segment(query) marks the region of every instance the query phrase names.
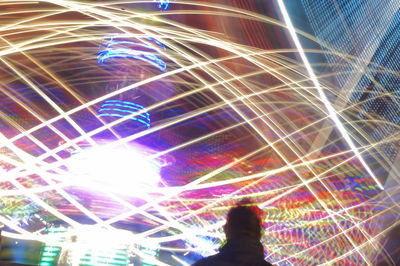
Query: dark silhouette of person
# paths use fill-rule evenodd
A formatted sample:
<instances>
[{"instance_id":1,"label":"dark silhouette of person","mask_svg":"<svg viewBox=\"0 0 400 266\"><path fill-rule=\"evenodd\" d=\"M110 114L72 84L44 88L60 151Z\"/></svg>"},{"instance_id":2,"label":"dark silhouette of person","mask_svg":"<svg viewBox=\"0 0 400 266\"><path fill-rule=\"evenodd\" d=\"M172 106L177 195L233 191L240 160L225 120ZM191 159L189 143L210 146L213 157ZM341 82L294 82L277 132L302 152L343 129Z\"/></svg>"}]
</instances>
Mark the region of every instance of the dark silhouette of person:
<instances>
[{"instance_id":1,"label":"dark silhouette of person","mask_svg":"<svg viewBox=\"0 0 400 266\"><path fill-rule=\"evenodd\" d=\"M224 226L224 230L227 240L226 244L221 247L218 254L208 257L202 259L193 264L193 266L271 266L273 265L264 260L264 248L260 242L262 229L261 209L255 206L251 206L250 204L239 204L239 205L230 209L227 216L227 220Z\"/></svg>"}]
</instances>

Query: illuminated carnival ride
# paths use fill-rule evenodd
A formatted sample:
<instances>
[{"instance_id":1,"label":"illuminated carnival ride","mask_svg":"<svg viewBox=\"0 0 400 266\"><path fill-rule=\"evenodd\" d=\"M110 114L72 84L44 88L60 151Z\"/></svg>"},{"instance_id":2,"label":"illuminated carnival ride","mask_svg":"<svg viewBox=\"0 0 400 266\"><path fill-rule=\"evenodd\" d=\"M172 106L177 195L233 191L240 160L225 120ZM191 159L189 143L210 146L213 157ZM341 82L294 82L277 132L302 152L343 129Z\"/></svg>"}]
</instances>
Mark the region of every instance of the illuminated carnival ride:
<instances>
[{"instance_id":1,"label":"illuminated carnival ride","mask_svg":"<svg viewBox=\"0 0 400 266\"><path fill-rule=\"evenodd\" d=\"M222 228L226 211L238 201L247 197L265 211L263 242L268 260L280 265L303 265L343 262L347 265L360 265L373 261L378 245L375 238L385 217L382 203L388 200L380 197L388 168L378 149L382 143L370 143L367 133L377 119L353 122L352 118L359 110L356 104L335 111L329 101L337 89L328 81L334 73L313 77L298 52L298 47L264 50L235 41L215 28L212 32L186 23L184 18L219 17L231 22L247 20L268 25L284 36L291 36L284 22L265 16L217 4L189 1L58 1L10 1L3 5L0 15L0 73L0 131L0 222L3 236L9 239L0 256L25 257L23 243L34 240L41 265L187 265L204 256L215 253L224 240ZM346 101L338 96L335 101Z\"/></svg>"}]
</instances>

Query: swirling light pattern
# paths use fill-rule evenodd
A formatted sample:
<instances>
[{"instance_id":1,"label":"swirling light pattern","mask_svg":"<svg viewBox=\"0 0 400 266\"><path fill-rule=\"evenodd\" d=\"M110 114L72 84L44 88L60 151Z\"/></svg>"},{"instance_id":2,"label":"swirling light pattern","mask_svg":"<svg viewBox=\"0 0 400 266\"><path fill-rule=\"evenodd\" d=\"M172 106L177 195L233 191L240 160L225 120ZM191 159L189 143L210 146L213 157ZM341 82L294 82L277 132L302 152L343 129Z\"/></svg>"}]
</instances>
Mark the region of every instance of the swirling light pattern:
<instances>
[{"instance_id":1,"label":"swirling light pattern","mask_svg":"<svg viewBox=\"0 0 400 266\"><path fill-rule=\"evenodd\" d=\"M124 117L128 115L138 113L144 110L144 106L127 101L115 100L105 100L98 111L100 117L120 117L118 118ZM130 116L130 119L138 122L146 126L146 128L150 128L151 124L150 115L148 112L142 113L135 116Z\"/></svg>"},{"instance_id":2,"label":"swirling light pattern","mask_svg":"<svg viewBox=\"0 0 400 266\"><path fill-rule=\"evenodd\" d=\"M144 10L143 3L152 5L154 1L47 1L10 1L1 3L0 24L1 121L0 188L0 223L4 225L3 235L14 239L37 240L49 246L59 246L64 250L76 250L79 244L72 240L77 235L85 236L86 251L99 235L89 236L88 232L108 232L129 248L132 259L160 265L187 265L204 255L212 254L223 241L222 227L226 211L240 199L249 198L265 211L263 242L266 248L266 259L278 265L315 265L320 264L373 265L381 251L380 238L394 225L399 213L395 198L399 185L398 179L387 178L394 164L378 151L383 144L400 142L397 133L375 142L367 135L370 129L388 122L372 113L361 120L353 119L361 111L358 103L348 103L331 81L336 72L314 72L313 67L322 67L324 63L312 64L305 60L305 53L321 54L324 50L299 50L301 46L291 46L294 29L284 21L246 10L209 2L177 1L173 13ZM240 25L244 21L255 27L266 27L282 40L287 39L286 45L260 49L240 37L230 36L221 23ZM68 241L60 243L46 234L46 229L59 226L68 229L63 234ZM359 60L347 54L331 53L349 62ZM296 32L316 43L326 46L308 34ZM102 45L105 36L117 36ZM204 27L197 27L198 18L204 21ZM150 49L158 58L147 56ZM335 96L335 106L328 101ZM123 86L112 86L122 80ZM375 67L364 71L379 71ZM390 187L382 189L390 180ZM22 91L12 88L27 88Z\"/></svg>"},{"instance_id":3,"label":"swirling light pattern","mask_svg":"<svg viewBox=\"0 0 400 266\"><path fill-rule=\"evenodd\" d=\"M135 42L126 40L117 41L113 38L101 46L105 46L105 48L99 52L97 57L99 64L105 63L105 61L111 58L130 58L143 61L148 63L157 67L162 71L166 71L166 62L153 53L157 53L156 49L150 46L139 42ZM156 40L149 38L146 40L152 40L156 44L160 46L166 48L163 44Z\"/></svg>"}]
</instances>

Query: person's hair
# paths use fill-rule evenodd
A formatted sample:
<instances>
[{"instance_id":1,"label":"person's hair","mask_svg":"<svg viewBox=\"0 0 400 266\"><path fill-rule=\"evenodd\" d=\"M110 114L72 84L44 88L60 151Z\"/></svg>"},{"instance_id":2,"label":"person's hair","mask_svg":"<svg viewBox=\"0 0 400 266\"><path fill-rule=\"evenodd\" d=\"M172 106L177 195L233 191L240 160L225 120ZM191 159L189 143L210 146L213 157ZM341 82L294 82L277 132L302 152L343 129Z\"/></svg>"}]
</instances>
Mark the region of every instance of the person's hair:
<instances>
[{"instance_id":1,"label":"person's hair","mask_svg":"<svg viewBox=\"0 0 400 266\"><path fill-rule=\"evenodd\" d=\"M261 209L255 206L251 206L247 205L239 205L230 209L227 215L227 221L226 226L229 233L231 237L239 237L245 235L251 236L252 237L261 238L262 223L262 219L260 216Z\"/></svg>"}]
</instances>

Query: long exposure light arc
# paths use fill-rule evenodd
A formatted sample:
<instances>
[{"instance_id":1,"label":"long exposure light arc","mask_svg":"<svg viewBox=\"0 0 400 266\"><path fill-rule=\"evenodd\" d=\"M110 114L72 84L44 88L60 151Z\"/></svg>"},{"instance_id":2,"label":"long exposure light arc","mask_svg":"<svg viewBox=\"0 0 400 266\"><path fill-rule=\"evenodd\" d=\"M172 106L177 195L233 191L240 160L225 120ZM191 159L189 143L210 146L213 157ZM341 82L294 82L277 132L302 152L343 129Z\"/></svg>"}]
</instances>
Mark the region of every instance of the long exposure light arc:
<instances>
[{"instance_id":1,"label":"long exposure light arc","mask_svg":"<svg viewBox=\"0 0 400 266\"><path fill-rule=\"evenodd\" d=\"M25 128L11 117L7 119L17 133L5 136L1 143L10 150L0 157L1 161L14 167L7 170L4 180L16 184L15 195L7 188L1 189L1 198L22 196L40 201L42 196L55 191L70 204L69 212L79 208L83 216L94 219L94 227L114 230L122 222L131 223L134 229L137 218L148 227L136 236L163 244L162 250L184 250L190 253L202 248L198 246L192 249L170 246L172 242L191 238L194 234L192 224L202 225L197 233L205 236L220 229L222 213L237 199L247 196L256 199L265 210L272 210L266 231L269 259L282 263L295 264L308 258L309 250L327 245L337 249L336 243L346 243L344 236L351 231L354 242L350 253L330 255L329 261L338 261L349 258L360 263L368 263L372 250L363 251L365 258L357 258L360 247L374 248L374 232L367 225L384 214L371 209L360 191L351 191L340 174L346 166L355 169L364 180L362 190L375 192L375 187L356 161L357 155L351 148L320 155L315 159L308 159L315 151L303 151L298 143L309 142L306 134L313 134L323 122L330 119L329 113L319 109L318 96L315 92L306 93L310 88L303 85L310 75L302 72L301 64L292 59L285 60L284 53L297 52L291 48L268 52L230 42L221 35L214 36L156 17L155 22L169 24L169 30L129 21L141 17L151 18L148 14L128 9L122 12L117 2L92 5L84 3L80 6L73 2L60 1L52 12L53 16L72 10L89 16L88 21L73 21L62 30L54 23L48 23L49 34L20 42L7 35L11 42L0 51L8 64L22 74L21 80L35 79L35 74L22 71L12 58L15 54L29 55L27 62L37 60L41 69L66 91L74 93L79 102L48 118L42 117L37 111L38 121ZM205 120L204 135L191 139L181 139L173 145L161 147L150 157L171 156L171 169L185 162L189 175L177 174L177 180L165 180L177 182L177 186L154 188L152 196L142 195L143 204L137 204L99 185L87 189L82 181L80 193L72 191L75 184L64 167L68 160L62 152L69 149L78 153L88 147L103 146L97 135L115 129L112 142L104 146L111 149L123 147L135 141L147 141L157 134L167 143L170 139L169 133L175 129L184 135L194 119L207 114L219 121L208 130L207 126L212 120ZM108 70L96 67L95 49L102 37L119 31L128 39L151 37L164 42L168 48L162 51L163 58L168 58L168 72L157 74L152 69L141 67L139 72L144 78L119 87L112 91L102 92L98 75L102 75L111 81L118 78L106 75ZM187 113L164 120L154 119L152 128L124 137L118 136L117 127L138 116L148 122L147 112L155 112L162 117L162 108L176 103L188 101L202 94L209 102L204 106L188 109ZM93 80L74 83L74 77L65 72L56 79L62 65L41 63L41 52L48 53L52 46L72 47L79 42L85 42L92 50L84 50L70 58L63 58L63 64L72 64L78 55L83 57L80 79L87 74ZM104 102L114 98L123 99L147 93L146 89L153 83L161 90L171 82L177 84L173 96L160 102L153 103L139 111L122 115L123 106L100 106ZM209 6L216 10L197 13L207 15L232 13L232 19L244 18L247 13L254 20L265 21L252 13L216 4ZM251 149L247 144L233 150L232 139L221 142L215 141L221 136L227 139L230 133L241 142L240 129L250 133L256 141ZM85 127L79 119L86 119L94 125L69 138L65 128L59 124L67 118L79 127ZM309 246L282 246L274 234L281 233L283 237L287 229ZM84 198L92 200L89 195L102 196L102 202L110 201L119 212L106 208L99 212L100 206L79 204ZM49 127L65 141L51 147L39 134L41 129ZM40 233L22 229L13 219L2 215L2 222L29 238ZM88 109L121 112L121 117L99 123L98 116ZM224 57L215 58L192 43L205 44L230 54ZM40 175L49 184L32 186L19 178L26 174ZM266 88L256 79L269 75L282 78L282 83ZM54 196L42 209L50 210L59 220L64 220ZM250 63L252 70L247 73L237 73L229 64L240 66L240 59ZM296 227L306 231L307 223L317 227L308 239L301 239L303 233L296 234ZM28 146L20 145L26 139L44 150L36 155L29 154ZM110 25L110 32L91 33L84 29L97 25ZM323 203L317 203L304 187L315 186L320 183L326 184L330 187L314 188L316 198ZM25 22L34 22L35 18L28 17L26 21L9 24L4 29L23 28ZM296 210L306 216L320 212L312 223L307 217L297 221ZM283 163L276 158L278 153L295 154ZM362 147L363 154L381 144L372 142ZM215 115L219 109L230 110L232 118ZM22 109L36 111L14 97L13 101ZM257 162L257 157L270 157L278 163L270 165L261 160ZM295 103L289 99L281 100L275 93L294 95ZM326 239L318 234L326 229L332 230L332 238ZM289 109L297 110L289 122L282 122L279 117L290 118ZM292 197L299 197L298 209L291 209ZM288 207L279 215L273 214L280 204ZM336 200L340 193L351 194L350 199ZM296 124L296 112L303 117L303 126ZM339 116L347 110L357 109L355 105L337 111ZM271 111L264 107L276 105L284 108ZM24 29L36 37L35 26ZM221 96L219 101L211 97L210 90ZM129 34L129 29L140 30L139 34ZM146 257L139 249L135 249L136 255ZM327 261L316 257L314 262L323 263ZM215 129L219 122L225 123L224 127ZM19 151L28 155L23 161ZM52 19L39 13L38 18ZM204 156L203 161L191 155ZM92 87L92 95L84 94ZM293 173L304 179L292 178ZM207 160L214 161L214 165L209 166ZM338 225L339 221L345 223L341 229ZM393 141L389 137L381 143ZM338 189L330 185L340 183ZM282 220L282 228L276 227ZM280 57L273 59L273 53ZM80 227L79 221L73 227ZM93 71L85 72L85 68Z\"/></svg>"},{"instance_id":2,"label":"long exposure light arc","mask_svg":"<svg viewBox=\"0 0 400 266\"><path fill-rule=\"evenodd\" d=\"M274 148L274 145L269 142L268 139L264 138L264 139L268 144L270 146L274 149L285 162L286 163L290 166L290 169L294 172L300 177L302 181L310 190L310 191L316 198L326 210L329 214L330 215L331 215L331 211L327 207L324 202L320 200L313 190L310 189L309 186L300 176L301 176L294 167L292 167L290 162L286 160L285 156L278 150ZM251 122L248 123L260 134L258 135L263 136L262 132L258 132L258 131L257 127L253 126ZM352 240L347 234L345 234L347 239L351 242L353 246L357 249ZM342 231L343 230L339 224L333 216L332 217L333 219ZM202 181L206 181L209 177L207 175L203 177ZM232 106L230 107L232 107L241 115L248 121L237 109ZM368 260L364 257L364 255L360 253L360 254L364 259L368 264ZM220 94L215 91L214 92L226 101ZM329 189L327 188L329 192L333 195ZM257 113L257 112L252 109L253 112ZM273 121L270 122L274 123ZM314 173L311 169L310 170ZM340 204L339 200L338 203Z\"/></svg>"},{"instance_id":3,"label":"long exposure light arc","mask_svg":"<svg viewBox=\"0 0 400 266\"><path fill-rule=\"evenodd\" d=\"M378 185L382 190L383 188L382 184L379 181L361 156L351 139L346 130L337 116L336 112L327 98L320 85L316 77L300 43L287 11L285 5L282 0L277 0L282 14L289 31L294 42L302 60L303 61L313 83L318 91L321 99L324 103L327 109L328 109L329 115L335 123L341 133L348 144L362 164ZM351 243L357 252L364 260L369 266L371 263L359 250L352 239L348 235L345 231L343 231L346 237ZM332 217L338 225L341 229L341 227L333 217Z\"/></svg>"},{"instance_id":4,"label":"long exposure light arc","mask_svg":"<svg viewBox=\"0 0 400 266\"><path fill-rule=\"evenodd\" d=\"M119 41L114 40L115 36L105 44L101 45L105 47L103 50L99 51L97 59L99 64L103 64L107 60L111 58L130 58L138 60L147 62L152 65L159 68L161 71L165 71L167 67L165 62L161 58L154 54L154 52L158 52L154 48L148 45L142 44L144 43L123 40ZM130 46L134 46L146 49L150 50L148 51L138 49L128 48ZM164 47L161 43L155 40L155 43Z\"/></svg>"},{"instance_id":5,"label":"long exposure light arc","mask_svg":"<svg viewBox=\"0 0 400 266\"><path fill-rule=\"evenodd\" d=\"M100 117L124 117L131 113L136 115L130 118L130 119L138 122L144 125L149 129L151 125L150 116L148 112L140 114L136 114L145 108L144 106L130 102L126 101L114 100L106 100L101 106L98 112Z\"/></svg>"},{"instance_id":6,"label":"long exposure light arc","mask_svg":"<svg viewBox=\"0 0 400 266\"><path fill-rule=\"evenodd\" d=\"M287 25L288 29L301 57L313 83L318 91L320 96L326 107L332 120L333 120L348 144L356 155L365 168L381 189L384 189L383 186L362 157L357 148L354 144L342 123L338 117L331 103L330 103L320 85L308 60L297 36L294 28L284 3L283 0L278 0L278 3L285 21Z\"/></svg>"}]
</instances>

